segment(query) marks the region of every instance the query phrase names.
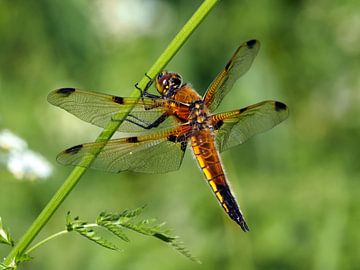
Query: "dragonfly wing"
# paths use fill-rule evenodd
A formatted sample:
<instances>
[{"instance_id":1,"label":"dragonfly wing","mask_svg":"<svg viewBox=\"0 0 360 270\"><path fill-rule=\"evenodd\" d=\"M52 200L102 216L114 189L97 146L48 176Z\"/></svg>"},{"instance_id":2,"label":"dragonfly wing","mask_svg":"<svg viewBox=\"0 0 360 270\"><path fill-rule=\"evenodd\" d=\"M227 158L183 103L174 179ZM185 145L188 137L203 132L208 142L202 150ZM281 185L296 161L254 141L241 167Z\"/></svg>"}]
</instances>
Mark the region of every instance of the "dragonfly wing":
<instances>
[{"instance_id":1,"label":"dragonfly wing","mask_svg":"<svg viewBox=\"0 0 360 270\"><path fill-rule=\"evenodd\" d=\"M127 97L122 97L104 94L96 92L80 90L73 88L63 88L50 92L48 96L48 101L52 104L61 108L69 112L82 120L103 128L109 123L111 119L116 120L114 117L117 113L128 111L128 106L135 105L127 118L138 124L146 125L152 123L164 113L166 109L160 105L164 102L162 99L152 98L146 98L138 100L137 98ZM123 132L139 132L144 131L144 128L130 122L124 120L118 131ZM161 126L162 128L175 126L177 121L172 117L168 117ZM140 119L144 122L141 122L137 119ZM146 106L149 108L145 110Z\"/></svg>"},{"instance_id":2,"label":"dragonfly wing","mask_svg":"<svg viewBox=\"0 0 360 270\"><path fill-rule=\"evenodd\" d=\"M283 103L276 101L265 101L244 108L239 110L231 111L212 115L213 124L215 129L217 146L220 152L224 151L232 147L243 143L253 136L259 133L265 132L286 119L289 113L287 106Z\"/></svg>"},{"instance_id":3,"label":"dragonfly wing","mask_svg":"<svg viewBox=\"0 0 360 270\"><path fill-rule=\"evenodd\" d=\"M244 43L237 49L232 57L226 65L224 69L221 71L210 85L205 94L203 99L210 111L214 111L219 105L226 94L230 91L237 79L238 79L244 74L248 71L253 61L259 50L260 46L259 41L255 40L251 40Z\"/></svg>"},{"instance_id":4,"label":"dragonfly wing","mask_svg":"<svg viewBox=\"0 0 360 270\"><path fill-rule=\"evenodd\" d=\"M99 142L83 144L72 147L59 154L57 158L58 162L65 165L72 165L85 166L84 160L88 157L93 155L102 148L99 154L90 166L91 168L116 173L124 171L129 171L147 173L164 173L179 169L187 146L187 140L179 140L173 132L158 132L151 134L142 136L122 138L108 141L109 142Z\"/></svg>"}]
</instances>

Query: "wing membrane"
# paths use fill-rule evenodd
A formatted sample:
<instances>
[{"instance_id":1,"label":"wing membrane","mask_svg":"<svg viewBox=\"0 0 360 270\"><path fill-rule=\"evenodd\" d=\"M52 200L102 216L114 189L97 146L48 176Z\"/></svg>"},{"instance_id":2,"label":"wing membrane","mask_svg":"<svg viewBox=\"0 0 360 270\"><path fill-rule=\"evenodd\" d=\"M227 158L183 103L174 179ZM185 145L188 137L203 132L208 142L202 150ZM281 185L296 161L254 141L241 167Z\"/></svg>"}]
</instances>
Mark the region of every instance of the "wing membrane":
<instances>
[{"instance_id":1,"label":"wing membrane","mask_svg":"<svg viewBox=\"0 0 360 270\"><path fill-rule=\"evenodd\" d=\"M160 106L165 100L153 98L146 98L138 100L135 98L114 96L95 92L87 91L71 88L63 88L51 92L48 96L48 101L52 104L61 108L69 112L82 120L103 128L111 119L116 120L113 118L116 113L127 111L129 105L136 104L127 118L137 123L144 124L137 119L140 119L147 123L152 123L163 114L166 108ZM123 132L140 132L145 130L142 127L124 120L118 131ZM161 128L176 126L176 121L173 117L169 117L161 124ZM145 110L145 107L148 107L152 109Z\"/></svg>"},{"instance_id":2,"label":"wing membrane","mask_svg":"<svg viewBox=\"0 0 360 270\"><path fill-rule=\"evenodd\" d=\"M255 40L251 40L242 44L236 51L223 70L221 71L210 85L205 94L204 99L205 103L210 110L210 111L214 111L219 105L226 94L230 91L234 84L236 80L240 78L244 74L248 71L253 61L259 50L260 46L259 41Z\"/></svg>"},{"instance_id":3,"label":"wing membrane","mask_svg":"<svg viewBox=\"0 0 360 270\"><path fill-rule=\"evenodd\" d=\"M100 142L77 145L66 150L59 154L57 158L58 162L65 165L74 165L85 166L83 162L86 157L93 155L102 147L101 151L90 166L92 168L109 172L113 172L117 173L123 171L129 171L147 173L165 173L179 169L186 149L187 140L176 140L176 132L159 132L142 136L116 139L108 142Z\"/></svg>"},{"instance_id":4,"label":"wing membrane","mask_svg":"<svg viewBox=\"0 0 360 270\"><path fill-rule=\"evenodd\" d=\"M219 151L222 152L232 147L243 143L253 136L259 133L265 132L286 119L288 116L288 109L286 105L277 101L264 101L239 110L233 111L212 115L214 125L216 134L216 141Z\"/></svg>"}]
</instances>

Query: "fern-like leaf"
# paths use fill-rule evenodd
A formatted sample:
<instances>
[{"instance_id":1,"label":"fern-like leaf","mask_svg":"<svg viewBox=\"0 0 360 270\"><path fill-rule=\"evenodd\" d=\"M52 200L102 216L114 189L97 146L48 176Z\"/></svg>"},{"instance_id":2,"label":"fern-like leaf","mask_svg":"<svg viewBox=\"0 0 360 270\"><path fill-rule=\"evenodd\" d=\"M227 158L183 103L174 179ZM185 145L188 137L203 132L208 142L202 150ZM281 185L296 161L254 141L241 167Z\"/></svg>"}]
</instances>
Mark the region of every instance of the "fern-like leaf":
<instances>
[{"instance_id":1,"label":"fern-like leaf","mask_svg":"<svg viewBox=\"0 0 360 270\"><path fill-rule=\"evenodd\" d=\"M180 253L186 257L196 262L200 263L200 261L193 256L191 254L188 249L185 248L182 242L178 241L178 237L170 235L170 231L163 228L164 223L156 224L156 219L146 219L139 221L134 220L143 212L144 207L133 210L126 210L120 213L111 213L103 212L98 216L97 220L97 224L103 227L123 240L128 239L124 233L122 227L144 235L154 237L168 244Z\"/></svg>"},{"instance_id":2,"label":"fern-like leaf","mask_svg":"<svg viewBox=\"0 0 360 270\"><path fill-rule=\"evenodd\" d=\"M169 230L164 229L164 223L156 224L156 219L152 219L136 220L143 211L145 207L141 207L134 210L125 210L119 213L101 212L96 220L96 224L89 224L86 222L79 219L79 217L71 218L70 213L68 213L66 220L66 227L67 231L75 231L81 235L98 244L109 249L116 250L120 250L117 246L111 242L105 239L96 233L93 228L98 227L103 228L122 240L128 242L130 241L124 231L126 229L148 236L154 237L168 244L184 256L196 262L200 263L200 261L193 256L191 254L188 249L185 248L182 242L180 242L176 236L172 236Z\"/></svg>"},{"instance_id":3,"label":"fern-like leaf","mask_svg":"<svg viewBox=\"0 0 360 270\"><path fill-rule=\"evenodd\" d=\"M129 239L124 232L122 228L118 225L110 222L103 221L98 223L96 223L100 226L101 226L116 236L125 241L127 242L131 241Z\"/></svg>"},{"instance_id":4,"label":"fern-like leaf","mask_svg":"<svg viewBox=\"0 0 360 270\"><path fill-rule=\"evenodd\" d=\"M109 241L105 239L98 234L90 227L89 227L88 223L79 219L79 217L74 217L76 218L72 219L71 218L69 211L67 215L67 220L66 229L69 231L74 231L78 233L84 237L90 240L99 245L112 250L116 250L118 251L120 250L116 245Z\"/></svg>"}]
</instances>

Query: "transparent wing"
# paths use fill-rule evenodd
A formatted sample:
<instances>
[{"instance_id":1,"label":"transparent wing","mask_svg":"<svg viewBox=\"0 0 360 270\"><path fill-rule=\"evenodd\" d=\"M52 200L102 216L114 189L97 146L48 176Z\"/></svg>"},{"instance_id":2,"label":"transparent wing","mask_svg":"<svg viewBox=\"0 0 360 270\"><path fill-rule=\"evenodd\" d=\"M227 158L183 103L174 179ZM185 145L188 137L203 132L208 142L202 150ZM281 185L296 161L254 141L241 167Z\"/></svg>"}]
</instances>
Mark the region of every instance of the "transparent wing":
<instances>
[{"instance_id":1,"label":"transparent wing","mask_svg":"<svg viewBox=\"0 0 360 270\"><path fill-rule=\"evenodd\" d=\"M237 49L232 57L226 65L224 69L221 71L210 85L205 94L203 98L205 103L210 110L210 111L214 111L219 105L226 94L230 91L234 84L236 80L240 78L244 74L248 71L253 61L259 50L260 46L259 41L255 40L251 40L244 43Z\"/></svg>"},{"instance_id":2,"label":"transparent wing","mask_svg":"<svg viewBox=\"0 0 360 270\"><path fill-rule=\"evenodd\" d=\"M289 113L287 106L283 103L276 101L264 101L239 110L216 114L211 116L215 130L216 135L216 142L220 152L224 151L232 147L243 143L253 136L259 133L265 132L286 119Z\"/></svg>"},{"instance_id":3,"label":"transparent wing","mask_svg":"<svg viewBox=\"0 0 360 270\"><path fill-rule=\"evenodd\" d=\"M72 147L60 153L57 158L58 162L64 165L77 165L85 167L83 160L92 155L99 150L99 148L103 147L99 154L90 166L91 168L116 173L124 171L129 171L147 173L164 173L179 169L186 149L187 141L183 135L181 140L172 132L158 132L149 135L117 139L106 142L100 142L83 144Z\"/></svg>"},{"instance_id":4,"label":"transparent wing","mask_svg":"<svg viewBox=\"0 0 360 270\"><path fill-rule=\"evenodd\" d=\"M100 127L105 127L106 125L111 119L116 120L113 118L116 113L127 111L129 105L135 105L127 119L132 120L133 122L145 125L152 123L164 113L166 109L162 106L165 100L154 98L145 98L138 101L136 98L115 96L89 91L85 91L73 88L63 88L50 92L48 96L48 101L52 104L61 108L69 112L82 120ZM118 131L123 132L140 132L145 130L142 127L127 121L124 121ZM161 128L168 128L176 126L177 123L174 117L169 116L161 125Z\"/></svg>"}]
</instances>

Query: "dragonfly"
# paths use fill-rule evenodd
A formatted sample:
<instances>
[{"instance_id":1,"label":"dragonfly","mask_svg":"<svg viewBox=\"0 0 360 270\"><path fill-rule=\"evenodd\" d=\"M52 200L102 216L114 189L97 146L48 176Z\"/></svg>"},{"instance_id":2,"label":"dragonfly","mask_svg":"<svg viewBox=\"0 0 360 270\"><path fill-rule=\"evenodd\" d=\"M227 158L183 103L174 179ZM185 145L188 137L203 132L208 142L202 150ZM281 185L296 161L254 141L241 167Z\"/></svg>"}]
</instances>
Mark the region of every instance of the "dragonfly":
<instances>
[{"instance_id":1,"label":"dragonfly","mask_svg":"<svg viewBox=\"0 0 360 270\"><path fill-rule=\"evenodd\" d=\"M103 128L111 121L119 121L117 115L128 110L129 106L134 106L117 131L124 135L106 142L96 142L79 144L63 151L57 157L58 162L65 165L85 166L84 160L88 155L98 155L89 167L115 173L126 171L145 173L165 173L179 169L185 152L189 145L198 164L216 198L228 216L240 226L244 232L249 231L249 227L231 189L221 161L220 153L243 143L253 136L268 130L288 118L288 107L282 102L271 100L264 101L247 107L226 112L214 113L223 99L232 88L235 82L248 71L260 47L260 42L256 40L250 40L240 45L225 66L212 82L202 97L189 83L184 83L180 74L168 71L163 71L156 76L154 81L158 94L150 94L147 86L142 93L141 98L115 96L92 91L86 91L74 88L60 88L49 93L48 99L50 103L67 111L85 121Z\"/></svg>"}]
</instances>

